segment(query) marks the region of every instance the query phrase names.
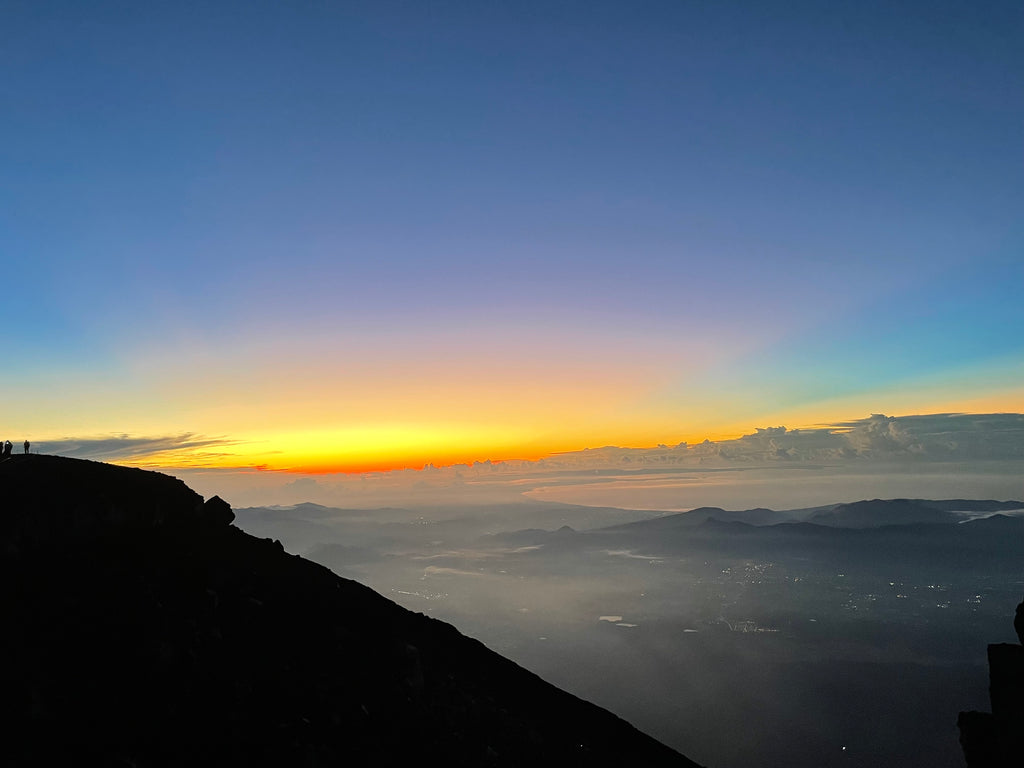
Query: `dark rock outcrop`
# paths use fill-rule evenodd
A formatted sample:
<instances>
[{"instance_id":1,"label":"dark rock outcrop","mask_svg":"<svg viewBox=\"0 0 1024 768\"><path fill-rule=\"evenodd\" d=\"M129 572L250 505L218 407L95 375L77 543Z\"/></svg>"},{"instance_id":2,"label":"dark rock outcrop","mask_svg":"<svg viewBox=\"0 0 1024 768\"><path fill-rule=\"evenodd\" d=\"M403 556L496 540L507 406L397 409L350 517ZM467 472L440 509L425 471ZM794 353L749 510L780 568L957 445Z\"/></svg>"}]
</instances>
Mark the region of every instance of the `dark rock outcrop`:
<instances>
[{"instance_id":1,"label":"dark rock outcrop","mask_svg":"<svg viewBox=\"0 0 1024 768\"><path fill-rule=\"evenodd\" d=\"M960 732L960 740L968 768L1018 768L1024 764L1024 645L1008 643L988 645L991 713L972 711L960 713L957 722ZM1014 626L1020 637L1024 605L1024 601L1017 607Z\"/></svg>"},{"instance_id":2,"label":"dark rock outcrop","mask_svg":"<svg viewBox=\"0 0 1024 768\"><path fill-rule=\"evenodd\" d=\"M1020 603L1015 611L1014 628L1016 633L1021 644L1024 645L1024 602Z\"/></svg>"},{"instance_id":3,"label":"dark rock outcrop","mask_svg":"<svg viewBox=\"0 0 1024 768\"><path fill-rule=\"evenodd\" d=\"M0 762L9 765L223 766L440 765L457 766L694 766L690 761L611 714L558 689L441 622L408 611L367 588L284 551L279 542L254 538L232 526L232 509L218 497L205 502L178 480L156 473L33 454L0 462L0 596L0 719L7 737L0 741Z\"/></svg>"}]
</instances>

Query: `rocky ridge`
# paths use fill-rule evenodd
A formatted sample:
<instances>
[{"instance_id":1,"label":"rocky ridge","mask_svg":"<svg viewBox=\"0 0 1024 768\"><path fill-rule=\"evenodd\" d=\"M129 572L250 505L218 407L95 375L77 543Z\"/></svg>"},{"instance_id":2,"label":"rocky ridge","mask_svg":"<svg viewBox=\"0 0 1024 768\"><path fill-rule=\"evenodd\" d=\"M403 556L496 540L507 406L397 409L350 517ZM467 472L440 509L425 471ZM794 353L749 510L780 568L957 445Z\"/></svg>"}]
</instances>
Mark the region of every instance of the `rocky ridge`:
<instances>
[{"instance_id":1,"label":"rocky ridge","mask_svg":"<svg viewBox=\"0 0 1024 768\"><path fill-rule=\"evenodd\" d=\"M10 765L92 764L118 766L255 766L406 765L413 761L455 766L614 766L695 766L692 762L604 710L560 690L442 622L406 610L360 584L285 551L279 542L252 537L232 525L233 511L218 497L205 501L177 479L156 473L52 456L27 455L0 461L0 576L2 580L0 650L0 714L9 736L0 742L0 762Z\"/></svg>"},{"instance_id":2,"label":"rocky ridge","mask_svg":"<svg viewBox=\"0 0 1024 768\"><path fill-rule=\"evenodd\" d=\"M1017 606L1014 625L1020 643L1001 643L988 645L991 712L965 711L959 714L957 724L960 731L960 741L968 768L1017 768L1024 764L1024 601Z\"/></svg>"}]
</instances>

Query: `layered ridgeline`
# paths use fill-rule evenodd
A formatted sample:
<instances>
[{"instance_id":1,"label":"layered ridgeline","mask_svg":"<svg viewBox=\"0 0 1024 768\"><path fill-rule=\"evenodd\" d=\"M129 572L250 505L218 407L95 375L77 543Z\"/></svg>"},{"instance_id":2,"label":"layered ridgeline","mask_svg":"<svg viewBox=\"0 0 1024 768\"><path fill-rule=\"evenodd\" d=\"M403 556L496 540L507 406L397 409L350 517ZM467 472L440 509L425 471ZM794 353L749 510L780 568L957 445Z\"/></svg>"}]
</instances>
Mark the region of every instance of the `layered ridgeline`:
<instances>
[{"instance_id":1,"label":"layered ridgeline","mask_svg":"<svg viewBox=\"0 0 1024 768\"><path fill-rule=\"evenodd\" d=\"M233 510L217 497L205 502L180 481L161 474L51 456L14 456L0 463L0 569L3 630L0 634L0 712L7 737L0 741L0 763L11 765L94 764L133 766L271 765L276 766L385 765L522 766L696 765L606 711L554 687L444 623L404 609L362 585L287 552L275 541L255 538L233 526Z\"/></svg>"}]
</instances>

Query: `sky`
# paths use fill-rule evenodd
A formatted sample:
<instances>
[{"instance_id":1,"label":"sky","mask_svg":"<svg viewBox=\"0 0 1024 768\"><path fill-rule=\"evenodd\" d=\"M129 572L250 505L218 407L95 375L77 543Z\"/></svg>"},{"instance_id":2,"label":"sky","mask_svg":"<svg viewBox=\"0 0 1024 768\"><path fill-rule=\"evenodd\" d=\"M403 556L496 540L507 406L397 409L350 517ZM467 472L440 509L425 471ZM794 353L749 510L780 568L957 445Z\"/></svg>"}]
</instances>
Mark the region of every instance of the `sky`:
<instances>
[{"instance_id":1,"label":"sky","mask_svg":"<svg viewBox=\"0 0 1024 768\"><path fill-rule=\"evenodd\" d=\"M254 468L300 473L351 472L545 456L607 445L646 446L738 438L758 427L832 425L877 414L1024 413L1024 46L1024 9L1019 2L500 2L11 2L0 4L0 282L2 297L0 438L182 468Z\"/></svg>"}]
</instances>

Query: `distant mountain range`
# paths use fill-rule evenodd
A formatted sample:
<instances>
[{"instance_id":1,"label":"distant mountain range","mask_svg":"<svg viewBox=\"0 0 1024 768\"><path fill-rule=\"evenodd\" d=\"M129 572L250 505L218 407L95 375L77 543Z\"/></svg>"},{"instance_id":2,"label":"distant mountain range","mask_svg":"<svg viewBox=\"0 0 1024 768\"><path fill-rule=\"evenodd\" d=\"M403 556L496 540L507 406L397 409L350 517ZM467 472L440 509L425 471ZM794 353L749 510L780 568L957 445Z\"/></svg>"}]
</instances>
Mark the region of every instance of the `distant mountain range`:
<instances>
[{"instance_id":1,"label":"distant mountain range","mask_svg":"<svg viewBox=\"0 0 1024 768\"><path fill-rule=\"evenodd\" d=\"M764 508L731 511L715 507L704 507L642 521L609 527L604 530L668 530L699 525L711 519L721 522L739 522L754 526L768 526L786 523L805 522L816 525L843 528L877 528L894 525L921 524L949 524L962 523L1003 512L1016 511L1024 513L1024 502L1012 500L1008 501L983 500L873 499L794 510L777 511Z\"/></svg>"},{"instance_id":2,"label":"distant mountain range","mask_svg":"<svg viewBox=\"0 0 1024 768\"><path fill-rule=\"evenodd\" d=\"M178 480L156 473L52 456L26 455L0 461L0 572L5 630L0 636L0 712L7 735L0 743L0 761L9 765L225 766L434 765L459 766L695 766L692 762L604 710L557 689L442 622L406 610L360 584L285 551L277 541L252 537L232 525L234 511L216 496L206 502Z\"/></svg>"},{"instance_id":3,"label":"distant mountain range","mask_svg":"<svg viewBox=\"0 0 1024 768\"><path fill-rule=\"evenodd\" d=\"M942 562L950 568L984 568L991 563L1023 565L1020 546L1024 533L1024 501L876 499L795 510L778 511L762 508L735 510L705 507L628 523L580 531L545 531L535 529L499 534L497 538L510 543L565 549L604 547L628 548L651 556L703 550L750 558L788 557L867 562Z\"/></svg>"}]
</instances>

